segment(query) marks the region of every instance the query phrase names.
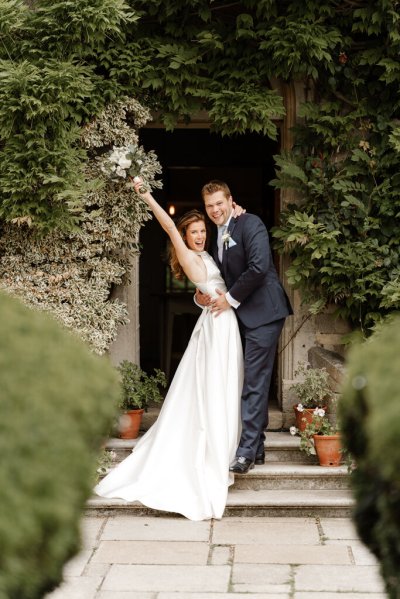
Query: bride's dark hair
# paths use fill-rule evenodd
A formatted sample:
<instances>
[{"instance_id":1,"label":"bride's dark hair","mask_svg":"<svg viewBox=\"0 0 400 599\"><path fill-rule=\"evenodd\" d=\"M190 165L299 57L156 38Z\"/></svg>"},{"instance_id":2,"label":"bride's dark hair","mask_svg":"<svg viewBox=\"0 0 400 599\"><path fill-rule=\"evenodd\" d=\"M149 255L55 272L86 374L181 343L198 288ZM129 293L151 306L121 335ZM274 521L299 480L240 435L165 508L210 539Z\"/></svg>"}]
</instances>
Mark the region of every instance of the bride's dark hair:
<instances>
[{"instance_id":1,"label":"bride's dark hair","mask_svg":"<svg viewBox=\"0 0 400 599\"><path fill-rule=\"evenodd\" d=\"M197 210L191 210L180 217L176 224L177 229L186 244L186 231L188 226L193 223L201 221L205 224L207 232L207 240L208 238L208 229L204 214ZM168 250L169 252L169 263L173 274L178 280L182 280L184 278L185 274L177 258L175 249L172 243L170 241Z\"/></svg>"}]
</instances>

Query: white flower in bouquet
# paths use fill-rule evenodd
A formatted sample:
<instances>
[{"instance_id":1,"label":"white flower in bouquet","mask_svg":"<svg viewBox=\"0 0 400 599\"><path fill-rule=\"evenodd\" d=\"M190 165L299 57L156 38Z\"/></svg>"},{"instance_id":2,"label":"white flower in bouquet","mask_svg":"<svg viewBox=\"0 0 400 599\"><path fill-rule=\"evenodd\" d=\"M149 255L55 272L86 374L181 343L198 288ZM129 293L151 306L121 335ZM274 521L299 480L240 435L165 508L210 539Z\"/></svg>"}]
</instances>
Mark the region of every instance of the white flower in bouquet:
<instances>
[{"instance_id":1,"label":"white flower in bouquet","mask_svg":"<svg viewBox=\"0 0 400 599\"><path fill-rule=\"evenodd\" d=\"M113 146L113 149L103 157L98 159L101 161L100 169L113 181L118 181L121 179L140 177L143 181L145 178L143 171L146 161L146 154L143 148L134 144L130 144L125 146ZM143 193L148 189L143 185L139 191Z\"/></svg>"}]
</instances>

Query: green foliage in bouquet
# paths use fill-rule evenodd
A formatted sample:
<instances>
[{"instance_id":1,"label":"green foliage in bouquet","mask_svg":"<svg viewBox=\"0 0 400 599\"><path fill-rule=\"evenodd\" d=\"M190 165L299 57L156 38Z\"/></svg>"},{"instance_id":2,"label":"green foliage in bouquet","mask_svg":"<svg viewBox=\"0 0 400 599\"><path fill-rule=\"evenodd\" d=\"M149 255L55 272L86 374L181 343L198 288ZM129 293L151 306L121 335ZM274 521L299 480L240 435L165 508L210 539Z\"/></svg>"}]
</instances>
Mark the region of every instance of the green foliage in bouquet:
<instances>
[{"instance_id":1,"label":"green foliage in bouquet","mask_svg":"<svg viewBox=\"0 0 400 599\"><path fill-rule=\"evenodd\" d=\"M0 429L0 449L2 457L2 466L0 470L0 599L39 599L61 583L64 564L80 550L80 520L95 481L95 470L100 447L111 426L117 408L119 387L115 370L105 359L94 355L79 341L47 315L28 309L18 301L1 294L0 303L2 322L0 341L1 410Z\"/></svg>"},{"instance_id":2,"label":"green foliage in bouquet","mask_svg":"<svg viewBox=\"0 0 400 599\"><path fill-rule=\"evenodd\" d=\"M398 381L400 369L400 316L395 316L363 345L352 348L348 360L348 374L341 401L339 405L343 443L355 462L355 467L351 476L351 482L356 501L354 517L358 532L362 540L377 557L381 564L381 571L386 584L388 594L391 599L398 599L400 586L400 523L399 519L400 507L400 446L399 442L400 430L400 391Z\"/></svg>"}]
</instances>

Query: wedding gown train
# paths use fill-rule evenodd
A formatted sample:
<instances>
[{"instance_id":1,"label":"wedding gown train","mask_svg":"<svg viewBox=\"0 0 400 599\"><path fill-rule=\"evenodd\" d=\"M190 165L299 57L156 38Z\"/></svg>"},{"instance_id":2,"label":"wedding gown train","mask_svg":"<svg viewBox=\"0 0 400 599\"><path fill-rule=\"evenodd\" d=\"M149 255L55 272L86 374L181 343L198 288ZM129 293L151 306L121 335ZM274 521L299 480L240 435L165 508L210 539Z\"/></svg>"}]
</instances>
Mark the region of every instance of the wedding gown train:
<instances>
[{"instance_id":1,"label":"wedding gown train","mask_svg":"<svg viewBox=\"0 0 400 599\"><path fill-rule=\"evenodd\" d=\"M132 453L103 479L95 488L95 492L102 497L124 499L128 501L138 501L147 506L155 509L179 513L192 520L221 518L226 504L228 488L233 482L233 475L229 471L229 465L235 455L240 435L240 399L243 380L243 359L241 342L237 322L233 309L226 310L216 317L207 309L203 309L194 329L187 348L178 367L156 422L138 442ZM207 269L207 283L195 285L215 298L217 288L225 292L226 288L217 266L209 254L200 252Z\"/></svg>"}]
</instances>

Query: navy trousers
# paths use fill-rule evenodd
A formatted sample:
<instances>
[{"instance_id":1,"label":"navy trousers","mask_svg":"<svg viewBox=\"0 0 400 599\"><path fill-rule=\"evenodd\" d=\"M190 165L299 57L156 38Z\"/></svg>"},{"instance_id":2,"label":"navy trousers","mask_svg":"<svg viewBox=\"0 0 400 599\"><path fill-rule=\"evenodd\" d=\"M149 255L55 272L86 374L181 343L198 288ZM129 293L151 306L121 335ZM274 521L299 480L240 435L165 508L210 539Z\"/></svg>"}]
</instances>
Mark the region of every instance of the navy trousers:
<instances>
[{"instance_id":1,"label":"navy trousers","mask_svg":"<svg viewBox=\"0 0 400 599\"><path fill-rule=\"evenodd\" d=\"M268 397L274 363L275 354L280 334L286 318L284 318L251 330L238 321L242 338L244 353L244 382L241 400L241 408L242 430L240 442L237 451L237 457L242 456L253 461L257 455L263 452L265 436L264 431L268 424Z\"/></svg>"}]
</instances>

